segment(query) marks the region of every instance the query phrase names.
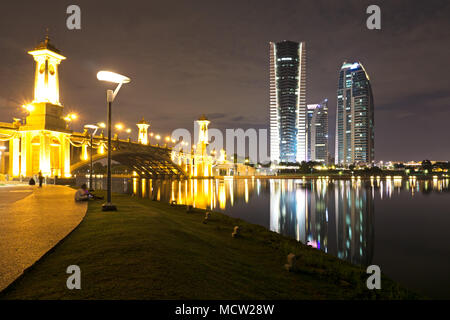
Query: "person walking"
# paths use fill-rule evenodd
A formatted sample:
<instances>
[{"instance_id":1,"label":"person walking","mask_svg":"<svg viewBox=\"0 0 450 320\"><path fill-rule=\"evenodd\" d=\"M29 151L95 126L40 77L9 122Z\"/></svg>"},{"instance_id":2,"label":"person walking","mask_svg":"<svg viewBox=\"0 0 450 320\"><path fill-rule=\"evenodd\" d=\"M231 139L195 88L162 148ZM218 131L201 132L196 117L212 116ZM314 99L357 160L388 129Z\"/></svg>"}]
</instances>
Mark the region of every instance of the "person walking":
<instances>
[{"instance_id":1,"label":"person walking","mask_svg":"<svg viewBox=\"0 0 450 320\"><path fill-rule=\"evenodd\" d=\"M41 171L39 171L38 179L39 181L39 186L41 189L43 182L44 178Z\"/></svg>"}]
</instances>

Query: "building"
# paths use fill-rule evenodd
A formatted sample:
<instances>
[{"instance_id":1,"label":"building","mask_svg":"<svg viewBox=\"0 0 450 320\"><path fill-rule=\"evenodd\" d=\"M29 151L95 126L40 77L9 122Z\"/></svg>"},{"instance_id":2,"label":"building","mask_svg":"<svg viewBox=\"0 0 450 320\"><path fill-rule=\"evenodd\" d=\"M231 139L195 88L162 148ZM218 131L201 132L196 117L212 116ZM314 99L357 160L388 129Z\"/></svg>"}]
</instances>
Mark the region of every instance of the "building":
<instances>
[{"instance_id":1,"label":"building","mask_svg":"<svg viewBox=\"0 0 450 320\"><path fill-rule=\"evenodd\" d=\"M335 161L336 165L363 164L371 164L374 160L374 107L373 96L369 77L362 64L358 62L352 63L343 62L339 75L337 95L336 128Z\"/></svg>"},{"instance_id":2,"label":"building","mask_svg":"<svg viewBox=\"0 0 450 320\"><path fill-rule=\"evenodd\" d=\"M270 42L270 150L272 164L301 162L307 160L306 104L306 51L304 42L283 41L278 43Z\"/></svg>"},{"instance_id":3,"label":"building","mask_svg":"<svg viewBox=\"0 0 450 320\"><path fill-rule=\"evenodd\" d=\"M327 164L329 155L328 150L328 100L326 99L319 104L307 104L307 140L308 150L307 148L308 155L307 157L308 161L314 161L321 162Z\"/></svg>"},{"instance_id":4,"label":"building","mask_svg":"<svg viewBox=\"0 0 450 320\"><path fill-rule=\"evenodd\" d=\"M70 138L71 132L67 127L67 123L63 114L63 107L59 98L59 82L58 67L61 61L66 59L50 42L48 36L40 44L28 53L33 56L36 63L33 101L23 106L29 114L24 122L17 118L13 124L0 123L0 140L9 142L8 155L8 166L3 165L3 169L7 166L9 177L29 177L41 173L46 176L70 177Z\"/></svg>"}]
</instances>

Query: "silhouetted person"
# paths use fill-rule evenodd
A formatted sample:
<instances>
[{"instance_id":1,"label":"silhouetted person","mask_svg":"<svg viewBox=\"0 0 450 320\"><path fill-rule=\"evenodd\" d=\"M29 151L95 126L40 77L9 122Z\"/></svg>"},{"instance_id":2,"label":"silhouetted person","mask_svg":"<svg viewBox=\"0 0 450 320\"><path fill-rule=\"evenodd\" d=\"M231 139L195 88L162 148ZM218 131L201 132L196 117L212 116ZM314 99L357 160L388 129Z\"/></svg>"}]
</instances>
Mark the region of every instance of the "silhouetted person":
<instances>
[{"instance_id":1,"label":"silhouetted person","mask_svg":"<svg viewBox=\"0 0 450 320\"><path fill-rule=\"evenodd\" d=\"M38 179L39 181L39 187L42 187L43 182L44 178L41 171L39 171Z\"/></svg>"},{"instance_id":2,"label":"silhouetted person","mask_svg":"<svg viewBox=\"0 0 450 320\"><path fill-rule=\"evenodd\" d=\"M35 185L35 181L32 177L29 181L29 185Z\"/></svg>"},{"instance_id":3,"label":"silhouetted person","mask_svg":"<svg viewBox=\"0 0 450 320\"><path fill-rule=\"evenodd\" d=\"M86 184L82 184L79 190L76 191L75 196L75 201L87 201L90 199L103 199L103 197L100 197L93 194L88 191Z\"/></svg>"},{"instance_id":4,"label":"silhouetted person","mask_svg":"<svg viewBox=\"0 0 450 320\"><path fill-rule=\"evenodd\" d=\"M88 201L89 199L89 192L87 189L87 188L86 184L82 184L80 188L80 189L77 190L75 194L75 201Z\"/></svg>"}]
</instances>

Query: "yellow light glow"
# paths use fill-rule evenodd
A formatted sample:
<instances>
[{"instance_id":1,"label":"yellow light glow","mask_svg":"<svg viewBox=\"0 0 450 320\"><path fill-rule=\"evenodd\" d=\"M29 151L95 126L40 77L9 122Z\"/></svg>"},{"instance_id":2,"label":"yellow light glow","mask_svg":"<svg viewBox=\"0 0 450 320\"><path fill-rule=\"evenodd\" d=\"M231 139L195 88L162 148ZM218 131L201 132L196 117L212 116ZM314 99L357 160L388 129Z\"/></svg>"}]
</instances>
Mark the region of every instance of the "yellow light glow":
<instances>
[{"instance_id":1,"label":"yellow light glow","mask_svg":"<svg viewBox=\"0 0 450 320\"><path fill-rule=\"evenodd\" d=\"M129 129L126 129L126 133L131 133L131 129L127 128Z\"/></svg>"},{"instance_id":2,"label":"yellow light glow","mask_svg":"<svg viewBox=\"0 0 450 320\"><path fill-rule=\"evenodd\" d=\"M104 154L105 152L105 148L103 143L101 144L100 145L98 149L98 154Z\"/></svg>"},{"instance_id":3,"label":"yellow light glow","mask_svg":"<svg viewBox=\"0 0 450 320\"><path fill-rule=\"evenodd\" d=\"M101 123L98 123L98 126L101 128L105 128L106 126L107 125L103 122L99 122Z\"/></svg>"},{"instance_id":4,"label":"yellow light glow","mask_svg":"<svg viewBox=\"0 0 450 320\"><path fill-rule=\"evenodd\" d=\"M155 137L158 141L159 140L161 139L160 135L156 135Z\"/></svg>"},{"instance_id":5,"label":"yellow light glow","mask_svg":"<svg viewBox=\"0 0 450 320\"><path fill-rule=\"evenodd\" d=\"M27 110L27 111L31 113L33 111L34 111L35 108L34 107L32 104L25 104L27 105L23 105L22 107Z\"/></svg>"},{"instance_id":6,"label":"yellow light glow","mask_svg":"<svg viewBox=\"0 0 450 320\"><path fill-rule=\"evenodd\" d=\"M120 131L124 129L124 125L120 123L119 123L115 125L115 128Z\"/></svg>"}]
</instances>

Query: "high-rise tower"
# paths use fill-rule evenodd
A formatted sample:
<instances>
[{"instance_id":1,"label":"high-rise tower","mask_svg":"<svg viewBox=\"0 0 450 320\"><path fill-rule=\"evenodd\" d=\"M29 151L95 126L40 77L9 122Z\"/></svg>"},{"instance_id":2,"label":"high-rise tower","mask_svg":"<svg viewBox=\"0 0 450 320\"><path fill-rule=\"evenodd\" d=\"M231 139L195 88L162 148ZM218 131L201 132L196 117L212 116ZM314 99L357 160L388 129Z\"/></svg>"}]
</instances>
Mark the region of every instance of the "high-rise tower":
<instances>
[{"instance_id":1,"label":"high-rise tower","mask_svg":"<svg viewBox=\"0 0 450 320\"><path fill-rule=\"evenodd\" d=\"M336 129L335 158L335 164L346 165L355 163L366 164L371 164L374 160L374 107L373 96L369 77L362 64L358 62L352 63L344 62L339 73L337 96Z\"/></svg>"},{"instance_id":2,"label":"high-rise tower","mask_svg":"<svg viewBox=\"0 0 450 320\"><path fill-rule=\"evenodd\" d=\"M314 161L326 163L328 162L328 105L327 107L328 100L326 99L319 104L307 104L307 131L308 153L308 161Z\"/></svg>"},{"instance_id":3,"label":"high-rise tower","mask_svg":"<svg viewBox=\"0 0 450 320\"><path fill-rule=\"evenodd\" d=\"M286 162L291 163L305 161L307 160L306 105L306 51L304 42L283 41L278 43L270 42L270 131L271 161L274 163Z\"/></svg>"}]
</instances>

